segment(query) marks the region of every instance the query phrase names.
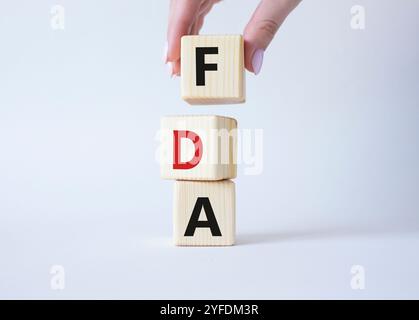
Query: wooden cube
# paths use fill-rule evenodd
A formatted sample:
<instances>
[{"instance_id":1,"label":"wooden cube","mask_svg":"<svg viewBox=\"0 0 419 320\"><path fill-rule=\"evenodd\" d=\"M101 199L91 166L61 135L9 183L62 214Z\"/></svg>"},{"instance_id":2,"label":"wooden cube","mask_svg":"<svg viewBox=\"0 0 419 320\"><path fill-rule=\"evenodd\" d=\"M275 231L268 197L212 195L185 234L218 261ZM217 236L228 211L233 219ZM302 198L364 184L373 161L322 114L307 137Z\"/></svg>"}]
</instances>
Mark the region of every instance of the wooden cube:
<instances>
[{"instance_id":1,"label":"wooden cube","mask_svg":"<svg viewBox=\"0 0 419 320\"><path fill-rule=\"evenodd\" d=\"M180 246L224 246L233 245L235 240L235 185L233 181L227 180L214 182L192 181L176 181L174 191L174 208L173 212L174 228L174 244Z\"/></svg>"},{"instance_id":2,"label":"wooden cube","mask_svg":"<svg viewBox=\"0 0 419 320\"><path fill-rule=\"evenodd\" d=\"M245 102L245 80L244 57L244 44L242 35L222 35L218 36L208 35L198 35L194 36L183 36L181 40L181 88L182 98L190 104L228 104L241 103Z\"/></svg>"},{"instance_id":3,"label":"wooden cube","mask_svg":"<svg viewBox=\"0 0 419 320\"><path fill-rule=\"evenodd\" d=\"M227 117L211 115L206 116L190 115L188 116L171 116L162 118L161 123L161 136L160 155L161 177L165 179L196 180L218 180L235 178L237 174L237 123L235 119Z\"/></svg>"}]
</instances>

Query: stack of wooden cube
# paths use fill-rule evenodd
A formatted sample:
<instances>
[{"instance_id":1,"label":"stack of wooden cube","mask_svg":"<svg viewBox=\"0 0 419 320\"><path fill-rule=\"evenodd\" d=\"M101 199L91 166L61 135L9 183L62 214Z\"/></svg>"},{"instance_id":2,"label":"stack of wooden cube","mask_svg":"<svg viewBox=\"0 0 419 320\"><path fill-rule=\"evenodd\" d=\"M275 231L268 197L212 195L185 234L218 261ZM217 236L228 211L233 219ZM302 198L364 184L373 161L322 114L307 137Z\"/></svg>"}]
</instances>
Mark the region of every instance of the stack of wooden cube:
<instances>
[{"instance_id":1,"label":"stack of wooden cube","mask_svg":"<svg viewBox=\"0 0 419 320\"><path fill-rule=\"evenodd\" d=\"M214 115L165 116L161 122L161 178L175 180L173 208L174 238L175 245L190 246L214 246L233 245L235 241L235 185L233 181L237 174L237 122L233 118ZM227 35L225 36L183 36L181 47L181 68L182 98L190 104L216 104L241 103L245 101L244 48L242 35Z\"/></svg>"}]
</instances>

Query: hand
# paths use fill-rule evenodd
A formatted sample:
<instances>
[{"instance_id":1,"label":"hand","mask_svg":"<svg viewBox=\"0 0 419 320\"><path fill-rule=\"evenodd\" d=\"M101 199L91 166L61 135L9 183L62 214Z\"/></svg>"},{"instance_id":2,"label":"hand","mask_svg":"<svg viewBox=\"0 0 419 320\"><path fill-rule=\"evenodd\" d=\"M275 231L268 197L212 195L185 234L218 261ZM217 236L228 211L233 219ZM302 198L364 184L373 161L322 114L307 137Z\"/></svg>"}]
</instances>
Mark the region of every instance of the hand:
<instances>
[{"instance_id":1,"label":"hand","mask_svg":"<svg viewBox=\"0 0 419 320\"><path fill-rule=\"evenodd\" d=\"M298 5L301 0L261 0L244 31L245 61L245 65L246 69L256 74L260 72L262 65L264 52L274 37L278 29L291 11ZM203 25L205 17L219 0L171 0L167 37L167 45L164 59L168 66L170 75L180 75L180 55L181 37L184 35L194 35L198 34Z\"/></svg>"}]
</instances>

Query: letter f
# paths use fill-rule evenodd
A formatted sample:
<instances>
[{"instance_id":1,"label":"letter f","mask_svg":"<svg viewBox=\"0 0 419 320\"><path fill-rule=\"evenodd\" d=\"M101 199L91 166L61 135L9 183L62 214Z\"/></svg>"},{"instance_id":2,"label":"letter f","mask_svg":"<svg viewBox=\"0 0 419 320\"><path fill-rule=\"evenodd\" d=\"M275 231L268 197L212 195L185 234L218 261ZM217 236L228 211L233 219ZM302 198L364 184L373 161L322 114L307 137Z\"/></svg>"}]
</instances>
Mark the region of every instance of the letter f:
<instances>
[{"instance_id":1,"label":"letter f","mask_svg":"<svg viewBox=\"0 0 419 320\"><path fill-rule=\"evenodd\" d=\"M205 86L205 71L217 71L217 64L206 64L205 61L205 55L208 54L218 54L218 47L197 47L196 50L196 85L199 86Z\"/></svg>"}]
</instances>

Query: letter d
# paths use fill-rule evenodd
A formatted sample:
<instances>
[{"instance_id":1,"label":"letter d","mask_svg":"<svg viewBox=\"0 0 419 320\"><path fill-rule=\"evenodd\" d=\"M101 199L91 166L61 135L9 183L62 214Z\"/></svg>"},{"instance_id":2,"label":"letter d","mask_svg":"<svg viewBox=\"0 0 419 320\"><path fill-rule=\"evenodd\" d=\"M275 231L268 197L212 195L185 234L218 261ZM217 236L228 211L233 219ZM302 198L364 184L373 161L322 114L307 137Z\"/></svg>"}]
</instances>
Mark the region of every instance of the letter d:
<instances>
[{"instance_id":1,"label":"letter d","mask_svg":"<svg viewBox=\"0 0 419 320\"><path fill-rule=\"evenodd\" d=\"M191 131L183 130L174 130L173 133L174 137L173 163L173 169L191 169L195 167L200 162L202 155L202 148L203 150L202 142L199 136L195 133ZM192 159L186 162L182 162L180 159L181 151L181 144L180 142L182 138L186 138L192 141L194 145L195 149L194 155Z\"/></svg>"}]
</instances>

